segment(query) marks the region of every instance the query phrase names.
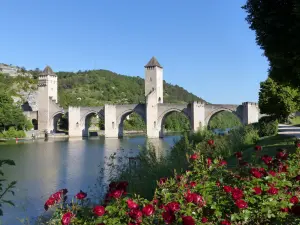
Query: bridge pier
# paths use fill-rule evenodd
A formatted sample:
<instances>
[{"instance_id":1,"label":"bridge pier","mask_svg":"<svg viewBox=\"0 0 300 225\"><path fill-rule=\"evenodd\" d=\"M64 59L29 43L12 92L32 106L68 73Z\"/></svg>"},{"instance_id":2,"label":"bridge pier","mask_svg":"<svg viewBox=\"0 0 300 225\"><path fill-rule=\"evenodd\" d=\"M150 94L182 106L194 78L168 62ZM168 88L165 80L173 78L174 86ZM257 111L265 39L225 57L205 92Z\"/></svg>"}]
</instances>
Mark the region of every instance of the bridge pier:
<instances>
[{"instance_id":1,"label":"bridge pier","mask_svg":"<svg viewBox=\"0 0 300 225\"><path fill-rule=\"evenodd\" d=\"M192 111L191 116L192 114L191 123L191 127L192 131L196 132L197 131L200 129L201 129L206 125L205 122L205 105L204 103L194 102L193 101L191 109Z\"/></svg>"},{"instance_id":2,"label":"bridge pier","mask_svg":"<svg viewBox=\"0 0 300 225\"><path fill-rule=\"evenodd\" d=\"M119 136L119 125L117 122L117 110L116 105L105 105L104 111L105 115L105 137L108 138L118 138Z\"/></svg>"},{"instance_id":3,"label":"bridge pier","mask_svg":"<svg viewBox=\"0 0 300 225\"><path fill-rule=\"evenodd\" d=\"M83 132L84 128L81 121L80 115L80 107L73 107L69 106L68 113L69 131L69 137L81 137L83 136Z\"/></svg>"}]
</instances>

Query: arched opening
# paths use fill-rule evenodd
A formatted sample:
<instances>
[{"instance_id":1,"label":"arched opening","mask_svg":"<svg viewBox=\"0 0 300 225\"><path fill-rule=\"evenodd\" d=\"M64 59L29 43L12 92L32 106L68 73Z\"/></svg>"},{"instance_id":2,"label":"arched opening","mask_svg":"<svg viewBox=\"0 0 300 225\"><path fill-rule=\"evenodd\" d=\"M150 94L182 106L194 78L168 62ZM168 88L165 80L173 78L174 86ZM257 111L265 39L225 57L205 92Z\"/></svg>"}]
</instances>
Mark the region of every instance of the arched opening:
<instances>
[{"instance_id":1,"label":"arched opening","mask_svg":"<svg viewBox=\"0 0 300 225\"><path fill-rule=\"evenodd\" d=\"M226 134L232 129L242 126L242 122L240 118L235 114L232 112L225 110L220 110L213 114L208 118L208 129L212 130L217 134L222 135Z\"/></svg>"},{"instance_id":2,"label":"arched opening","mask_svg":"<svg viewBox=\"0 0 300 225\"><path fill-rule=\"evenodd\" d=\"M125 135L130 135L145 134L146 128L145 118L137 112L131 111L122 115L121 119L120 117L119 130L119 137L123 137Z\"/></svg>"},{"instance_id":3,"label":"arched opening","mask_svg":"<svg viewBox=\"0 0 300 225\"><path fill-rule=\"evenodd\" d=\"M68 134L68 113L62 114L64 113L57 113L53 118L53 129L49 132L53 133L57 133Z\"/></svg>"},{"instance_id":4,"label":"arched opening","mask_svg":"<svg viewBox=\"0 0 300 225\"><path fill-rule=\"evenodd\" d=\"M160 125L161 126L160 133L160 137L164 137L166 134L170 134L188 132L191 130L191 122L189 117L183 112L178 111L174 110L175 111L171 111L165 114L161 120Z\"/></svg>"},{"instance_id":5,"label":"arched opening","mask_svg":"<svg viewBox=\"0 0 300 225\"><path fill-rule=\"evenodd\" d=\"M88 137L99 136L104 135L104 128L105 130L104 124L105 126L104 119L104 118L100 113L92 112L85 117L84 125L83 136L90 136Z\"/></svg>"},{"instance_id":6,"label":"arched opening","mask_svg":"<svg viewBox=\"0 0 300 225\"><path fill-rule=\"evenodd\" d=\"M32 119L32 123L33 127L34 130L38 130L38 123L37 119Z\"/></svg>"}]
</instances>

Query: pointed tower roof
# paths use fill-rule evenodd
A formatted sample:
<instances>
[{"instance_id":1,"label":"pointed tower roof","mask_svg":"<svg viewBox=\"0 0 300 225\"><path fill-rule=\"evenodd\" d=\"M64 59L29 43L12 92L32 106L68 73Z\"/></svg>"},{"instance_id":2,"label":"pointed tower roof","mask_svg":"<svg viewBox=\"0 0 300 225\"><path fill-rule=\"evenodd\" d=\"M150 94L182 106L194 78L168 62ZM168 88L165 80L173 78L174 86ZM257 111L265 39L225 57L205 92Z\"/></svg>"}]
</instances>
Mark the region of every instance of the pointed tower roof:
<instances>
[{"instance_id":1,"label":"pointed tower roof","mask_svg":"<svg viewBox=\"0 0 300 225\"><path fill-rule=\"evenodd\" d=\"M156 67L163 68L154 56L153 56L149 62L148 62L146 66L145 64L145 68L152 67Z\"/></svg>"},{"instance_id":2,"label":"pointed tower roof","mask_svg":"<svg viewBox=\"0 0 300 225\"><path fill-rule=\"evenodd\" d=\"M42 75L56 75L53 71L50 66L46 66L42 73Z\"/></svg>"}]
</instances>

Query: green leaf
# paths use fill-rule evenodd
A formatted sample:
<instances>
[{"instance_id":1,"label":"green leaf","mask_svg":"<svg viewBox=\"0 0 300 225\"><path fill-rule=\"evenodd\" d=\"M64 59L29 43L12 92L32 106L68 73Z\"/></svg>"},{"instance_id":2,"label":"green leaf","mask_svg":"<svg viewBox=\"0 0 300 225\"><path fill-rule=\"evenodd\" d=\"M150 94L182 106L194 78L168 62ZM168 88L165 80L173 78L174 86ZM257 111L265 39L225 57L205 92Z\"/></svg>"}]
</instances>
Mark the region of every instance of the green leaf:
<instances>
[{"instance_id":1,"label":"green leaf","mask_svg":"<svg viewBox=\"0 0 300 225\"><path fill-rule=\"evenodd\" d=\"M0 160L0 166L4 165L5 164L14 166L15 164L16 163L12 160L6 159L8 160Z\"/></svg>"},{"instance_id":2,"label":"green leaf","mask_svg":"<svg viewBox=\"0 0 300 225\"><path fill-rule=\"evenodd\" d=\"M1 201L12 206L16 206L15 205L12 201L8 200L3 200Z\"/></svg>"}]
</instances>

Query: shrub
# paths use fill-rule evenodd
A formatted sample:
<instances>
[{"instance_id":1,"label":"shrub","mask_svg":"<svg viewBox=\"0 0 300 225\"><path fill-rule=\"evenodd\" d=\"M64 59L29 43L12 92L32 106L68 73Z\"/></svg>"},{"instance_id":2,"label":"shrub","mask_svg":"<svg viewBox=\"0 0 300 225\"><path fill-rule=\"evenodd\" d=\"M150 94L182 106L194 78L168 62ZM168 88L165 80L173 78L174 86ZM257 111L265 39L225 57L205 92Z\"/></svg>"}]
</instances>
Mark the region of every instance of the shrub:
<instances>
[{"instance_id":1,"label":"shrub","mask_svg":"<svg viewBox=\"0 0 300 225\"><path fill-rule=\"evenodd\" d=\"M107 225L118 224L181 224L185 225L206 223L211 224L299 224L300 220L298 216L300 211L299 198L300 198L299 187L300 177L298 173L299 169L300 150L298 147L295 154L289 156L285 150L279 150L275 158L265 155L260 160L266 164L264 166L256 167L250 164L245 164L235 169L226 169L226 161L220 157L213 157L215 142L209 140L205 154L196 151L189 156L190 166L189 170L168 178L162 177L157 182L157 188L152 199L148 200L136 195L127 194L127 186L131 184L126 181L110 183L105 199L103 203L92 207L88 207L88 201L84 192L80 191L70 203L65 202L56 211L48 224L54 224L59 221L66 225L72 220L72 224L83 224L88 225L103 224ZM67 191L63 189L50 197L45 204L45 209L52 207L59 202L63 202L64 195ZM237 154L238 158L242 161L242 154ZM253 156L259 156L253 150Z\"/></svg>"},{"instance_id":2,"label":"shrub","mask_svg":"<svg viewBox=\"0 0 300 225\"><path fill-rule=\"evenodd\" d=\"M0 133L0 137L3 138L21 138L26 137L26 135L24 131L22 130L17 130L13 127L11 127L6 131L2 131L4 132Z\"/></svg>"},{"instance_id":3,"label":"shrub","mask_svg":"<svg viewBox=\"0 0 300 225\"><path fill-rule=\"evenodd\" d=\"M259 129L259 135L260 137L276 135L278 131L278 121L272 117L268 116L267 116L259 119L258 125Z\"/></svg>"}]
</instances>

